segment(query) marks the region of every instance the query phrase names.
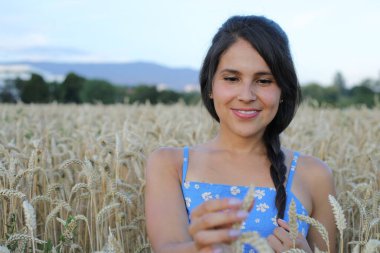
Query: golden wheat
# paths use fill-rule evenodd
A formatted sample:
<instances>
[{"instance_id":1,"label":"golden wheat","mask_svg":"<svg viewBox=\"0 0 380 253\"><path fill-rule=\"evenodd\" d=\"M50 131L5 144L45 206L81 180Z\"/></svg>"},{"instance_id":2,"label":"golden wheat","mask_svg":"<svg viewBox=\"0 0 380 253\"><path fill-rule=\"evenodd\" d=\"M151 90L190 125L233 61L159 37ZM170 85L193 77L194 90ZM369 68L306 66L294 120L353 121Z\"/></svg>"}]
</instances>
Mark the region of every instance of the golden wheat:
<instances>
[{"instance_id":1,"label":"golden wheat","mask_svg":"<svg viewBox=\"0 0 380 253\"><path fill-rule=\"evenodd\" d=\"M144 191L145 183L144 166L146 158L151 151L161 146L189 146L209 140L217 131L218 125L212 121L205 108L198 106L188 107L180 103L172 106L160 105L81 105L1 105L0 116L0 243L0 252L76 252L119 251L119 245L123 252L152 252L146 233L144 211ZM379 147L380 139L380 107L370 110L363 107L340 110L325 108L318 109L302 106L290 126L281 136L283 145L295 150L318 157L326 162L333 170L337 192L336 202L331 201L339 232L337 244L342 252L375 252L379 250L380 236L380 151ZM255 247L257 252L269 252L267 242L257 234L243 233L241 240ZM23 205L24 200L32 205L27 207L29 212L25 214ZM301 252L298 248L289 252ZM324 234L324 240L329 238Z\"/></svg>"}]
</instances>

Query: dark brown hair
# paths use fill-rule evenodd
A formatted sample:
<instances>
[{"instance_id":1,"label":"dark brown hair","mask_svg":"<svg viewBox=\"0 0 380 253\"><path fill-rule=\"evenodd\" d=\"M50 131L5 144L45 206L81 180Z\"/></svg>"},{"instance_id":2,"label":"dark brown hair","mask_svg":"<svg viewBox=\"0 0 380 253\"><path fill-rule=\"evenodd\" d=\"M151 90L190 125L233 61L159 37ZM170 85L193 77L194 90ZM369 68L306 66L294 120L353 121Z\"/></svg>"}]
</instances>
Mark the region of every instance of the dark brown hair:
<instances>
[{"instance_id":1,"label":"dark brown hair","mask_svg":"<svg viewBox=\"0 0 380 253\"><path fill-rule=\"evenodd\" d=\"M278 24L273 21L262 16L233 16L226 21L218 31L214 37L211 45L204 60L200 73L200 84L202 100L205 106L213 118L219 122L219 118L217 114L212 99L208 96L212 91L212 82L222 54L234 43L240 38L245 40L251 44L257 51L265 61L269 67L281 91L281 97L283 101L280 105L277 113L271 123L267 126L263 136L268 158L271 162L270 173L277 192L276 197L275 204L278 211L277 218L283 218L286 204L286 193L284 185L286 175L285 156L281 149L280 134L290 123L294 116L301 99L300 87L290 52L288 39L285 33Z\"/></svg>"}]
</instances>

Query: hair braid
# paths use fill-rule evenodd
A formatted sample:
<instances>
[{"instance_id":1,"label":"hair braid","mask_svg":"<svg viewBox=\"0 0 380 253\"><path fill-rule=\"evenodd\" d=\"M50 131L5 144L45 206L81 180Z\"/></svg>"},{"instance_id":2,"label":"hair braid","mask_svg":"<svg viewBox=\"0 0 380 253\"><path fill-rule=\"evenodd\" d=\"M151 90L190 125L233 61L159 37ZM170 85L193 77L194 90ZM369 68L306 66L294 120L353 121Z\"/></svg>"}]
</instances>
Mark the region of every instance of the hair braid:
<instances>
[{"instance_id":1,"label":"hair braid","mask_svg":"<svg viewBox=\"0 0 380 253\"><path fill-rule=\"evenodd\" d=\"M274 183L276 189L276 193L275 204L278 211L277 218L283 219L285 211L286 203L286 192L284 184L286 179L286 172L287 170L284 162L285 160L285 156L281 149L281 147L279 135L267 135L267 138L264 139L266 144L267 152L267 156L271 163L270 170L271 177Z\"/></svg>"}]
</instances>

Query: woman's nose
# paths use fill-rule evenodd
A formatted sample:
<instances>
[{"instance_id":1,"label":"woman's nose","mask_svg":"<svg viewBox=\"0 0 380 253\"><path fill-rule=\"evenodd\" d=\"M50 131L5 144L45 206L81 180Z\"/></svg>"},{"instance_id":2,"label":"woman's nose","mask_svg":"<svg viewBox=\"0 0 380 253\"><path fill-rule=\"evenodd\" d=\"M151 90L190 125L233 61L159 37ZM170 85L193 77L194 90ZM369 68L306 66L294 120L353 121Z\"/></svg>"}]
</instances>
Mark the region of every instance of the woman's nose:
<instances>
[{"instance_id":1,"label":"woman's nose","mask_svg":"<svg viewBox=\"0 0 380 253\"><path fill-rule=\"evenodd\" d=\"M255 87L250 83L245 83L247 84L243 84L239 92L239 94L237 98L242 101L246 101L251 102L249 101L254 101L257 99Z\"/></svg>"}]
</instances>

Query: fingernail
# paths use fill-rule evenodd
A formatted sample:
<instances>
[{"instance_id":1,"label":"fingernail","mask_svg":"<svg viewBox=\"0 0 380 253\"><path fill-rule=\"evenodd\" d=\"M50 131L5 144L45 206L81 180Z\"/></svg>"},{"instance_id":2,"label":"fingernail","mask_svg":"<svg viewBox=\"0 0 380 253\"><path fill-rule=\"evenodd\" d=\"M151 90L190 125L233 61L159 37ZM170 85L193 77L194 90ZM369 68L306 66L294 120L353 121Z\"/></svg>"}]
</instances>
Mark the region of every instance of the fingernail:
<instances>
[{"instance_id":1,"label":"fingernail","mask_svg":"<svg viewBox=\"0 0 380 253\"><path fill-rule=\"evenodd\" d=\"M247 212L243 210L239 210L237 213L237 217L242 218L246 218L248 216L248 212Z\"/></svg>"},{"instance_id":2,"label":"fingernail","mask_svg":"<svg viewBox=\"0 0 380 253\"><path fill-rule=\"evenodd\" d=\"M230 199L228 203L230 204L228 205L234 205L232 206L236 205L234 206L239 205L243 202L240 200L235 198L231 198L233 199Z\"/></svg>"},{"instance_id":3,"label":"fingernail","mask_svg":"<svg viewBox=\"0 0 380 253\"><path fill-rule=\"evenodd\" d=\"M235 238L233 237L237 237L241 234L240 230L233 229L229 231L229 236Z\"/></svg>"}]
</instances>

